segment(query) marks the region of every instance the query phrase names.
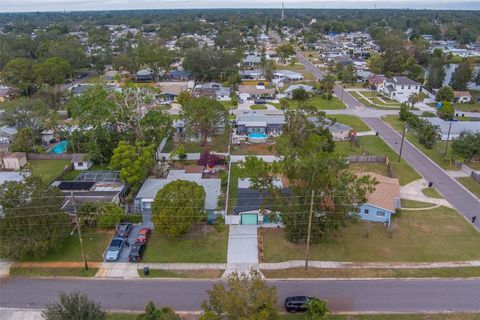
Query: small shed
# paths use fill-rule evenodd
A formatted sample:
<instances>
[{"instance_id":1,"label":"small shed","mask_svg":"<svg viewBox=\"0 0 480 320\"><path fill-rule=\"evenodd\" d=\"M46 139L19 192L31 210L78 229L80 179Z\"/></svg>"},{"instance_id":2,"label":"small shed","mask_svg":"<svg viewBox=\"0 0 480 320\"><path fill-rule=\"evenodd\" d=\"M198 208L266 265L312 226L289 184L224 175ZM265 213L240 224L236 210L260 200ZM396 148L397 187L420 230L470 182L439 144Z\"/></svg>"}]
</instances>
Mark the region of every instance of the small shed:
<instances>
[{"instance_id":1,"label":"small shed","mask_svg":"<svg viewBox=\"0 0 480 320\"><path fill-rule=\"evenodd\" d=\"M76 170L87 170L91 168L93 164L92 163L89 158L88 155L84 154L75 154L72 156L72 160L71 160L75 171Z\"/></svg>"}]
</instances>

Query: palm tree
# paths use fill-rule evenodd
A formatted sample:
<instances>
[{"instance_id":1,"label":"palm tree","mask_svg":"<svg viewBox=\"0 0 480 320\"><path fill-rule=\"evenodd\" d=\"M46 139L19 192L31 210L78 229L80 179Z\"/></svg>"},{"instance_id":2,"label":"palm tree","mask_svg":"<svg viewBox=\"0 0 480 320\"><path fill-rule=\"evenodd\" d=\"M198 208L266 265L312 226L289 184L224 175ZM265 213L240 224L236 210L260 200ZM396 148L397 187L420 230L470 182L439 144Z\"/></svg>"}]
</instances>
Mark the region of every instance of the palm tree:
<instances>
[{"instance_id":1,"label":"palm tree","mask_svg":"<svg viewBox=\"0 0 480 320\"><path fill-rule=\"evenodd\" d=\"M415 105L423 100L421 95L419 94L411 94L408 99L408 103L410 103L412 108L413 109Z\"/></svg>"},{"instance_id":2,"label":"palm tree","mask_svg":"<svg viewBox=\"0 0 480 320\"><path fill-rule=\"evenodd\" d=\"M78 291L75 291L69 294L61 292L59 296L60 300L58 303L47 304L46 310L42 312L42 317L47 320L104 320L106 319L106 314L98 303L88 298L88 296Z\"/></svg>"},{"instance_id":3,"label":"palm tree","mask_svg":"<svg viewBox=\"0 0 480 320\"><path fill-rule=\"evenodd\" d=\"M313 299L309 300L307 304L306 305L306 309L307 309L305 317L306 320L323 320L327 319L329 312L326 301L318 299L314 297Z\"/></svg>"},{"instance_id":4,"label":"palm tree","mask_svg":"<svg viewBox=\"0 0 480 320\"><path fill-rule=\"evenodd\" d=\"M157 309L152 301L149 301L145 307L145 313L143 314L138 315L136 319L139 320L180 320L180 318L171 308L167 307L161 309Z\"/></svg>"}]
</instances>

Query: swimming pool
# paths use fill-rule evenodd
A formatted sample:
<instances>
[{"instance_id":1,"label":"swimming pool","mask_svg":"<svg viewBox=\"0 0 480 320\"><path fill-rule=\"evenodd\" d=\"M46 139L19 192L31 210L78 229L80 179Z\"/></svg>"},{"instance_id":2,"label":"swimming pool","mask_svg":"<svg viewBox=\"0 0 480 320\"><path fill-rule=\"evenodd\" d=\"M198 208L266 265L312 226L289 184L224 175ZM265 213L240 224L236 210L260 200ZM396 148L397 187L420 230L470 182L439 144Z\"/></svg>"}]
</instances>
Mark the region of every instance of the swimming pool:
<instances>
[{"instance_id":1,"label":"swimming pool","mask_svg":"<svg viewBox=\"0 0 480 320\"><path fill-rule=\"evenodd\" d=\"M268 137L265 133L261 132L254 132L256 133L252 133L248 134L248 140L253 143L261 143L266 141Z\"/></svg>"},{"instance_id":2,"label":"swimming pool","mask_svg":"<svg viewBox=\"0 0 480 320\"><path fill-rule=\"evenodd\" d=\"M61 154L65 153L68 145L68 141L61 141L61 142L57 144L51 148L51 152L55 154Z\"/></svg>"}]
</instances>

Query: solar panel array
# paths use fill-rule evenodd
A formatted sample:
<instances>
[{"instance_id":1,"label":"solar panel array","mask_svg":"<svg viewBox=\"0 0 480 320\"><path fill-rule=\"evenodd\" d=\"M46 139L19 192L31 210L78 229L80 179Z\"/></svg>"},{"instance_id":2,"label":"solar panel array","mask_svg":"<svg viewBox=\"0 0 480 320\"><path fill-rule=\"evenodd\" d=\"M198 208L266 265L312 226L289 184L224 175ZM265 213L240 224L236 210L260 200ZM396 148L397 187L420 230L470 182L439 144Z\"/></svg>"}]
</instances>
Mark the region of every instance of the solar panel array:
<instances>
[{"instance_id":1,"label":"solar panel array","mask_svg":"<svg viewBox=\"0 0 480 320\"><path fill-rule=\"evenodd\" d=\"M120 182L120 180L119 173L114 171L88 171L80 173L75 179L75 181L82 182Z\"/></svg>"}]
</instances>

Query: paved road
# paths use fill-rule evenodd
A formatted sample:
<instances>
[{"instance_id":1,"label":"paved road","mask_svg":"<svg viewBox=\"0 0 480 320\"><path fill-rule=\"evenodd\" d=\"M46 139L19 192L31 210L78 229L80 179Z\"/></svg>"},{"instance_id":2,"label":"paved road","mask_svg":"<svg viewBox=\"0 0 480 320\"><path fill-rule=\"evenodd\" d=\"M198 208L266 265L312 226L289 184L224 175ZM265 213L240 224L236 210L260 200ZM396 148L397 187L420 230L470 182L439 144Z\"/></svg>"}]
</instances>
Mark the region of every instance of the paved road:
<instances>
[{"instance_id":1,"label":"paved road","mask_svg":"<svg viewBox=\"0 0 480 320\"><path fill-rule=\"evenodd\" d=\"M480 216L480 201L468 192L461 186L443 170L436 165L426 156L405 139L402 154L403 158L428 181L432 181L437 189L444 197L448 201L462 214L469 220L475 215ZM398 153L400 148L401 140L401 135L378 118L364 118L363 120L375 131L379 132L380 136ZM477 228L480 228L480 219L477 219L476 224ZM398 159L390 159L395 162Z\"/></svg>"},{"instance_id":2,"label":"paved road","mask_svg":"<svg viewBox=\"0 0 480 320\"><path fill-rule=\"evenodd\" d=\"M479 292L480 280L386 280L364 281L318 281L312 280L300 281L268 281L277 287L280 303L288 295L312 295L328 300L330 309L337 312L394 312L446 311L467 312L480 311L480 297ZM206 280L193 281L189 280L77 280L50 279L7 278L0 280L0 307L41 309L45 304L56 300L58 292L63 291L69 292L75 289L85 292L92 298L100 302L107 309L130 310L142 310L147 301L152 300L159 306L169 305L180 311L198 311L202 302L206 297L206 292L214 282Z\"/></svg>"}]
</instances>

